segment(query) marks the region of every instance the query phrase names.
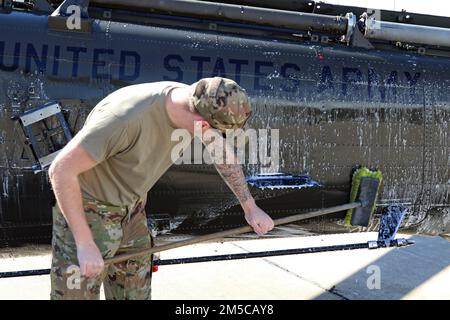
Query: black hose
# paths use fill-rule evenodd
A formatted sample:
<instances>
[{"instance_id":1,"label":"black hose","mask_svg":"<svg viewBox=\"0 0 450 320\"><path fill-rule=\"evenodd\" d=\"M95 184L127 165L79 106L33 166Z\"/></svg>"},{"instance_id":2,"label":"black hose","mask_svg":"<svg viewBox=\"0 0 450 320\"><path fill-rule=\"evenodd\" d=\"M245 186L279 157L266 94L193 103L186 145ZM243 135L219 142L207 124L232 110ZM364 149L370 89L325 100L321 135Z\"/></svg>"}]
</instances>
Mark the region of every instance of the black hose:
<instances>
[{"instance_id":1,"label":"black hose","mask_svg":"<svg viewBox=\"0 0 450 320\"><path fill-rule=\"evenodd\" d=\"M181 264L207 262L222 261L255 258L300 254L326 252L346 250L364 249L373 248L369 245L369 241L364 243L360 243L328 246L303 248L290 249L270 251L256 252L233 254L208 256L159 260L155 261L154 264L159 266ZM39 269L35 270L30 270L6 272L0 272L0 278L7 278L31 276L45 275L50 273L50 269ZM376 241L376 246L374 249L399 246L398 240L391 240L387 242L383 241ZM403 245L409 245L414 244L414 241L407 240Z\"/></svg>"}]
</instances>

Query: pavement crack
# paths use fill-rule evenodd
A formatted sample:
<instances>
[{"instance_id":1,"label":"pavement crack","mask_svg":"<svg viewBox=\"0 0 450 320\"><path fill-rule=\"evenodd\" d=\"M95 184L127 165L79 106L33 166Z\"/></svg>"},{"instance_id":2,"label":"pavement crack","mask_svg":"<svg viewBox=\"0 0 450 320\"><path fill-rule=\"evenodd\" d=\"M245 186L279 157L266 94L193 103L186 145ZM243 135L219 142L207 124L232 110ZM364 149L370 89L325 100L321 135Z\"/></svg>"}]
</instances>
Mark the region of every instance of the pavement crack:
<instances>
[{"instance_id":1,"label":"pavement crack","mask_svg":"<svg viewBox=\"0 0 450 320\"><path fill-rule=\"evenodd\" d=\"M305 278L298 274L272 261L271 261L267 258L261 258L262 260L271 265L286 272L287 273L296 277L302 280L310 283L329 293L338 297L344 300L351 300L351 299L338 292L336 286L329 288L324 287L315 281ZM234 246L249 253L250 251L243 247L238 245L239 244L232 243Z\"/></svg>"}]
</instances>

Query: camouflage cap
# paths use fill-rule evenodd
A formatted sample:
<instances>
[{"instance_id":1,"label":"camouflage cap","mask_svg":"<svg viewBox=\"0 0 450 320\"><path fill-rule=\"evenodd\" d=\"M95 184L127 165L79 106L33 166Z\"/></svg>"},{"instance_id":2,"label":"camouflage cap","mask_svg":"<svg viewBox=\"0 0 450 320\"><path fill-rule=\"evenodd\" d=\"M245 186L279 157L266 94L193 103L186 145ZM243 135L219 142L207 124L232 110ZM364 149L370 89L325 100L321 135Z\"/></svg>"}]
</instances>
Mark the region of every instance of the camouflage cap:
<instances>
[{"instance_id":1,"label":"camouflage cap","mask_svg":"<svg viewBox=\"0 0 450 320\"><path fill-rule=\"evenodd\" d=\"M236 129L243 128L251 113L251 106L245 90L232 80L220 77L206 78L202 79L195 84L195 88L190 100L191 104L199 113L211 126L224 132L228 129Z\"/></svg>"}]
</instances>

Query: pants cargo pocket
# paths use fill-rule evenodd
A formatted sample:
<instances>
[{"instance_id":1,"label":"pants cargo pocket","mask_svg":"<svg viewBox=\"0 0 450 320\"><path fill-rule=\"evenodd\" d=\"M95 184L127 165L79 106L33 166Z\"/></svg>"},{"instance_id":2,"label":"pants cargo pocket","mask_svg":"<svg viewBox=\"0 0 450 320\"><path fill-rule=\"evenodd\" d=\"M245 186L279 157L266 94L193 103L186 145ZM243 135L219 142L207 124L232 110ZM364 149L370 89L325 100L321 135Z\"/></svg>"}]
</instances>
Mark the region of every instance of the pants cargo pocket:
<instances>
[{"instance_id":1,"label":"pants cargo pocket","mask_svg":"<svg viewBox=\"0 0 450 320\"><path fill-rule=\"evenodd\" d=\"M101 283L106 275L106 269L101 276L93 278L82 277L79 270L76 246L72 233L66 221L59 208L56 206L53 211L52 265L51 272L51 299L98 299L99 297ZM85 201L83 203L87 220L95 241L104 258L108 258L114 256L120 246L123 234L121 223L122 219L126 216L126 208L107 205L94 201Z\"/></svg>"}]
</instances>

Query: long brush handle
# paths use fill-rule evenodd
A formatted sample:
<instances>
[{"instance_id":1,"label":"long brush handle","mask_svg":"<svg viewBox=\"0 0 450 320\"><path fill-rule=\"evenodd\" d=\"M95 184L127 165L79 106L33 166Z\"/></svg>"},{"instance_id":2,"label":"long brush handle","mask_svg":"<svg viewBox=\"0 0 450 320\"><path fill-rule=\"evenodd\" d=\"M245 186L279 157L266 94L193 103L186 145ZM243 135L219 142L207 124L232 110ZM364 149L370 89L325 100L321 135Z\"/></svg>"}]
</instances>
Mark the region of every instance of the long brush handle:
<instances>
[{"instance_id":1,"label":"long brush handle","mask_svg":"<svg viewBox=\"0 0 450 320\"><path fill-rule=\"evenodd\" d=\"M245 226L197 237L164 245L134 251L105 260L105 264L111 264L116 263L137 257L146 254L151 254L185 246L212 240L217 240L229 236L241 234L253 231L252 226ZM274 220L274 225L276 226L312 218L350 209L360 207L362 203L358 202L354 202L345 204L313 211L308 213L304 213L291 216Z\"/></svg>"}]
</instances>

